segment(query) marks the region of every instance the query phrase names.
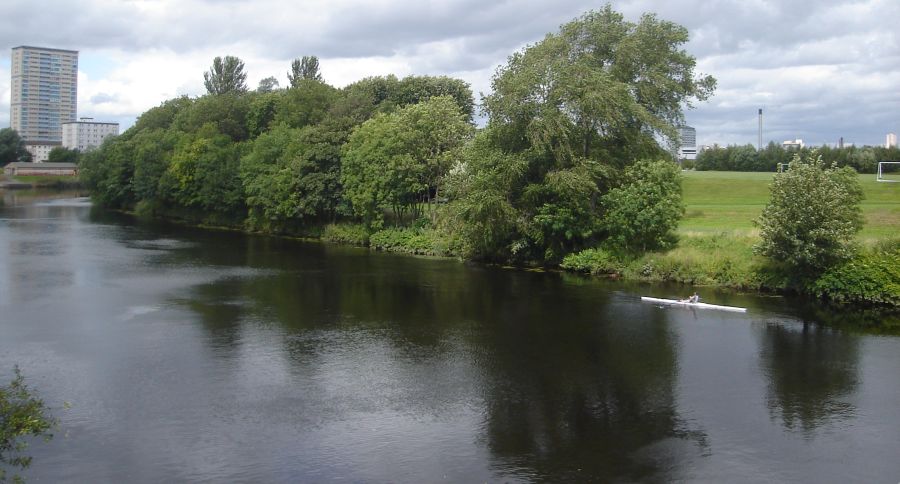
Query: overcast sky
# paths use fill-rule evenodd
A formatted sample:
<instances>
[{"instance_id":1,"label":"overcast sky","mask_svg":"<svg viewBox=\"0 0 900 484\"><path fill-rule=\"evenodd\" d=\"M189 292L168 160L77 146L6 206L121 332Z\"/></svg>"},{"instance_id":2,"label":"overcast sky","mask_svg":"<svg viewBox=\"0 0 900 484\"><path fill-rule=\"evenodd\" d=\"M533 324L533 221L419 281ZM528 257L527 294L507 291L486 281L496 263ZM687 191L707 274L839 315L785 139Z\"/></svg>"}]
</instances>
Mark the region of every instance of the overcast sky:
<instances>
[{"instance_id":1,"label":"overcast sky","mask_svg":"<svg viewBox=\"0 0 900 484\"><path fill-rule=\"evenodd\" d=\"M204 94L203 75L216 55L235 55L244 60L251 89L264 77L275 76L284 87L292 58L317 54L325 81L338 87L371 75L448 75L469 81L476 96L490 91L490 77L511 53L537 41L566 22L604 3L582 0L524 1L459 0L430 1L368 0L58 0L3 0L0 4L0 127L9 126L10 80L10 48L21 45L80 50L78 115L130 126L140 113L174 96ZM713 98L686 112L687 123L697 128L698 144L757 143L757 108L764 108L764 141L801 138L808 144L836 143L841 136L848 144L883 144L886 132L900 133L900 0L635 0L611 2L614 8L633 21L646 11L688 27L692 38L685 49L698 59L698 73L714 75L719 85Z\"/></svg>"}]
</instances>

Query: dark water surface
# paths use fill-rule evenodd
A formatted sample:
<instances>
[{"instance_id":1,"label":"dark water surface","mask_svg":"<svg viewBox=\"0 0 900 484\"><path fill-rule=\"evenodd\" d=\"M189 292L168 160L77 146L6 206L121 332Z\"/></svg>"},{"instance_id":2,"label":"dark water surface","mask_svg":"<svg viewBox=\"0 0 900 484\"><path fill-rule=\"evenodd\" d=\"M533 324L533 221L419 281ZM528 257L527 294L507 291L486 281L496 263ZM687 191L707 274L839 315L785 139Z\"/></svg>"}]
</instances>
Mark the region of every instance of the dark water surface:
<instances>
[{"instance_id":1,"label":"dark water surface","mask_svg":"<svg viewBox=\"0 0 900 484\"><path fill-rule=\"evenodd\" d=\"M85 198L42 199L8 195L0 214L0 374L7 383L16 363L61 421L53 441L31 443L34 464L24 475L32 482L321 482L640 481L897 483L900 474L900 338L829 329L811 321L810 311L789 300L701 291L707 302L749 307L747 314L662 308L640 302L639 295L678 296L691 288L629 285L562 274L498 269L445 260L374 253L364 250L211 231L143 226L123 217L93 211Z\"/></svg>"}]
</instances>

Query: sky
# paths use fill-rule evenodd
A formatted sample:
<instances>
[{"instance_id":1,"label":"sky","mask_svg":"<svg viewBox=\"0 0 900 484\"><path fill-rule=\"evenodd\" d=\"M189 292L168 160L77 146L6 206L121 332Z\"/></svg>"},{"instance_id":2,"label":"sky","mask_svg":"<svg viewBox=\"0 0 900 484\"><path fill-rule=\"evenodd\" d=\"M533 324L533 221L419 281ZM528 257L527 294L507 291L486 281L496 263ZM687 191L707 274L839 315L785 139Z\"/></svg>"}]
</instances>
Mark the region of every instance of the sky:
<instances>
[{"instance_id":1,"label":"sky","mask_svg":"<svg viewBox=\"0 0 900 484\"><path fill-rule=\"evenodd\" d=\"M0 4L0 127L9 127L11 48L23 45L79 50L78 116L119 123L126 130L142 112L178 95L204 95L203 76L215 56L236 55L244 61L251 89L264 77L275 76L284 87L292 59L307 55L318 55L324 80L337 88L372 75L449 75L469 82L477 100L490 91L491 76L507 57L591 9L599 9L604 3L584 0L506 0L408 0L96 0L3 0ZM686 123L696 128L698 144L757 144L758 109L764 109L763 142L802 138L807 145L836 144L840 138L857 145L884 144L886 133L900 131L900 0L631 0L610 3L631 22L648 12L687 27L691 39L683 48L697 59L697 73L713 75L719 82L714 97L685 111Z\"/></svg>"}]
</instances>

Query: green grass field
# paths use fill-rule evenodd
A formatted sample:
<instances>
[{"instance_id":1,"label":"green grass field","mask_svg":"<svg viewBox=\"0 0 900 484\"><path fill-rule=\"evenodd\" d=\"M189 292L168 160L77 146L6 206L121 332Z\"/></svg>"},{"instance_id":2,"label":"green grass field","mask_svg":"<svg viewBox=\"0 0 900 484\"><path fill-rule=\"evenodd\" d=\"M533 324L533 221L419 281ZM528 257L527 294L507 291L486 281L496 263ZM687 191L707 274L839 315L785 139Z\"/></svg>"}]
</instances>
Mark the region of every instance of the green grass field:
<instances>
[{"instance_id":1,"label":"green grass field","mask_svg":"<svg viewBox=\"0 0 900 484\"><path fill-rule=\"evenodd\" d=\"M774 173L725 172L705 171L685 171L683 185L686 213L679 227L680 232L685 235L694 234L731 233L738 235L754 235L756 230L752 223L759 215L769 198L769 186ZM865 225L859 236L862 241L874 241L900 237L900 183L875 182L875 174L858 175L865 194L861 207L865 218Z\"/></svg>"}]
</instances>

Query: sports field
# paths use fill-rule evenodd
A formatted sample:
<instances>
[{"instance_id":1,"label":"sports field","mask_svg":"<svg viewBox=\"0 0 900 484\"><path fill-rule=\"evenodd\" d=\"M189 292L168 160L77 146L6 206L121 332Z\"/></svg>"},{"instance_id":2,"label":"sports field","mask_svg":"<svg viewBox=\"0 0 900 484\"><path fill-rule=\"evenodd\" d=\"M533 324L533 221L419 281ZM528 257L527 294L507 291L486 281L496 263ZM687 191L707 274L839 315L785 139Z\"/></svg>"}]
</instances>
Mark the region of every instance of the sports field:
<instances>
[{"instance_id":1,"label":"sports field","mask_svg":"<svg viewBox=\"0 0 900 484\"><path fill-rule=\"evenodd\" d=\"M683 185L686 212L678 230L685 234L703 234L727 232L744 235L756 233L752 222L759 216L769 197L769 186L774 174L768 173L698 171L685 171ZM900 183L876 182L874 174L858 175L866 197L861 206L866 221L860 235L861 240L870 241L900 237Z\"/></svg>"}]
</instances>

